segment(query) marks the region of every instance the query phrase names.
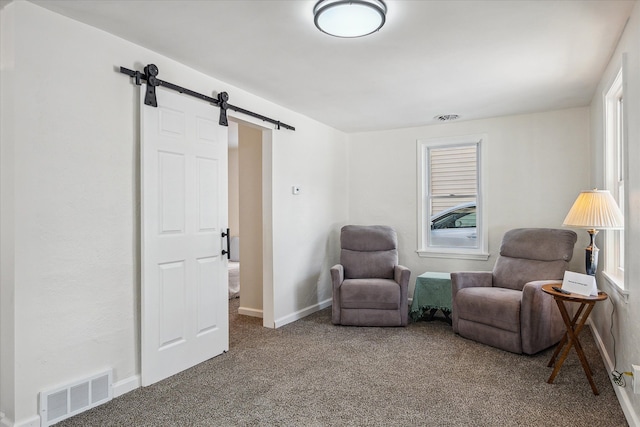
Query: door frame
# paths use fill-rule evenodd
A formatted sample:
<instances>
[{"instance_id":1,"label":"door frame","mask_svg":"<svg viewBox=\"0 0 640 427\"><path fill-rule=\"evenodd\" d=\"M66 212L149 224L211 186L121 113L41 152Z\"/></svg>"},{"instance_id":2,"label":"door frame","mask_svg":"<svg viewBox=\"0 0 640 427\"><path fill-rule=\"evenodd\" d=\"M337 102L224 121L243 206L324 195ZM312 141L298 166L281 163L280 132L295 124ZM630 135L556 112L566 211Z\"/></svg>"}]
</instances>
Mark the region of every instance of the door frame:
<instances>
[{"instance_id":1,"label":"door frame","mask_svg":"<svg viewBox=\"0 0 640 427\"><path fill-rule=\"evenodd\" d=\"M263 327L270 328L275 328L275 310L274 287L273 236L273 172L273 137L274 129L270 128L264 126L262 121L250 117L240 116L230 110L228 112L228 118L242 126L247 126L261 131L262 139L262 230L263 234L262 243L262 259L263 269L262 274L263 292L262 311Z\"/></svg>"}]
</instances>

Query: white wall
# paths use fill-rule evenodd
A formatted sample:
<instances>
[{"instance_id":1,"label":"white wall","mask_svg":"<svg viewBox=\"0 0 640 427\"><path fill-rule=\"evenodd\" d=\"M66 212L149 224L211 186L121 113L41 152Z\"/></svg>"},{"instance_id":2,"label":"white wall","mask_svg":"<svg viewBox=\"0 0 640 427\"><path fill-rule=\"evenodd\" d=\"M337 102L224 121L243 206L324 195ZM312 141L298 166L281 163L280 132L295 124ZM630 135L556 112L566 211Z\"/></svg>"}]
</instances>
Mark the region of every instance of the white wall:
<instances>
[{"instance_id":1,"label":"white wall","mask_svg":"<svg viewBox=\"0 0 640 427\"><path fill-rule=\"evenodd\" d=\"M273 257L273 283L277 285L274 290L273 298L276 302L273 313L275 327L302 317L310 312L305 308L319 304L322 308L331 304L331 288L329 270L339 259L339 228L347 222L347 140L344 134L335 130L328 130L324 125L310 123L303 127L297 127L295 132L273 132L272 151L272 207L263 205L263 211L272 211L274 245L264 251ZM293 196L291 188L294 184L301 188L300 194Z\"/></svg>"},{"instance_id":2,"label":"white wall","mask_svg":"<svg viewBox=\"0 0 640 427\"><path fill-rule=\"evenodd\" d=\"M0 40L0 108L0 175L0 329L0 425L3 424L1 411L8 419L13 419L15 377L13 368L15 363L14 350L15 337L14 332L15 323L14 318L14 288L7 285L14 283L14 214L15 198L13 178L14 171L13 156L13 144L4 141L14 141L14 117L12 105L14 97L14 73L13 69L14 57L13 45L14 21L12 8L0 9L0 28L2 32ZM0 8L5 6L0 2Z\"/></svg>"},{"instance_id":3,"label":"white wall","mask_svg":"<svg viewBox=\"0 0 640 427\"><path fill-rule=\"evenodd\" d=\"M1 35L3 45L2 68L2 271L1 409L7 416L6 423L26 424L37 421L37 392L112 367L118 394L136 386L139 372L139 187L138 94L130 79L116 71L119 66L138 69L151 62L158 65L161 78L203 93L227 89L233 103L296 126L297 131L273 131L268 209L273 227L270 242L275 261L272 271L274 307L270 308L279 324L289 322L302 310L314 310L331 294L325 266L336 260L337 252L328 242L335 237L335 225L347 221L346 197L341 190L346 184L346 151L344 134L121 39L26 2L16 1L3 8ZM305 187L305 196L294 198L289 190L293 182ZM15 58L3 56L7 49L15 49ZM3 126L8 120L15 124L12 130ZM16 95L4 90L11 83Z\"/></svg>"},{"instance_id":4,"label":"white wall","mask_svg":"<svg viewBox=\"0 0 640 427\"><path fill-rule=\"evenodd\" d=\"M612 307L609 302L597 305L592 315L592 321L597 334L604 345L604 356L609 369L613 369L615 364L618 371L631 371L631 364L640 365L640 265L637 261L640 250L640 169L637 164L640 157L640 3L636 3L624 33L605 71L593 98L591 108L592 166L595 172L592 181L593 187L604 188L604 95L621 66L624 53L627 58L624 93L627 116L627 128L628 150L627 154L628 170L626 185L625 235L627 260L625 274L625 282L628 292L627 302L600 273L597 280L599 287L608 294L615 307L613 334L615 338L615 361L614 357L614 341L610 332ZM628 386L623 388L614 385L631 425L640 425L640 394L633 394L630 377L626 377ZM603 236L598 236L597 245L601 248L600 257L606 257ZM600 259L599 266L604 265L604 259Z\"/></svg>"},{"instance_id":5,"label":"white wall","mask_svg":"<svg viewBox=\"0 0 640 427\"><path fill-rule=\"evenodd\" d=\"M496 259L503 234L509 229L521 227L543 227L560 228L563 220L579 192L589 187L589 108L576 108L549 112L395 130L350 135L349 152L349 174L350 222L358 224L384 224L394 226L398 232L400 262L412 270L410 290L412 294L416 276L427 271L491 270ZM486 261L422 258L417 255L417 174L416 141L422 139L487 134L486 147L486 219L488 223L490 258ZM579 234L579 239L571 266L580 271L583 259L582 248L588 244L586 237Z\"/></svg>"}]
</instances>

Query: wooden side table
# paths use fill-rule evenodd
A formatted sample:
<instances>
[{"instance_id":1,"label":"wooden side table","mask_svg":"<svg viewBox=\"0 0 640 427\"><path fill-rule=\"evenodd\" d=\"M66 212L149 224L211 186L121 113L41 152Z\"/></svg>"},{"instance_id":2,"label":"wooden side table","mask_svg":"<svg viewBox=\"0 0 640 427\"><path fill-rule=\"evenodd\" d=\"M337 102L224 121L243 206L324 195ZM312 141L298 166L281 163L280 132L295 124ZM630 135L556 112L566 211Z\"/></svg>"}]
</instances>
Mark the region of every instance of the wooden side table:
<instances>
[{"instance_id":1,"label":"wooden side table","mask_svg":"<svg viewBox=\"0 0 640 427\"><path fill-rule=\"evenodd\" d=\"M581 345L578 336L582 329L596 302L606 300L609 296L603 292L599 292L597 296L585 296L573 293L569 294L558 292L552 289L554 285L548 284L542 286L542 290L546 293L554 297L566 327L566 332L555 350L547 366L555 366L547 382L552 384L561 367L568 355L571 348L574 347L590 385L594 394L598 395L599 393L592 377L592 372ZM574 302L580 305L572 319L569 315L564 302ZM560 359L556 359L560 353Z\"/></svg>"}]
</instances>

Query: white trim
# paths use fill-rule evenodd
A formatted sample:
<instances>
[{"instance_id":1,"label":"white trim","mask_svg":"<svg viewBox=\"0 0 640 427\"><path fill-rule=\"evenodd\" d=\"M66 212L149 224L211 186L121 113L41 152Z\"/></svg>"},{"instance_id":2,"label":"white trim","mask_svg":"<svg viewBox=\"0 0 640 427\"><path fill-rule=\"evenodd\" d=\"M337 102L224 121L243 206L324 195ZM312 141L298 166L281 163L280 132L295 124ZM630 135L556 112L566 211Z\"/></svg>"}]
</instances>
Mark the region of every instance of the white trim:
<instances>
[{"instance_id":1,"label":"white trim","mask_svg":"<svg viewBox=\"0 0 640 427\"><path fill-rule=\"evenodd\" d=\"M609 379L612 383L612 385L627 421L630 427L640 427L640 415L635 412L633 405L630 399L629 393L625 393L623 388L614 384L611 375L608 375ZM593 336L598 349L599 350L606 368L608 369L608 372L612 372L614 368L612 361L607 352L601 337L598 331L594 326L591 319L588 319L587 323L590 327L591 332Z\"/></svg>"},{"instance_id":2,"label":"white trim","mask_svg":"<svg viewBox=\"0 0 640 427\"><path fill-rule=\"evenodd\" d=\"M135 375L124 379L113 384L113 398L118 397L136 389L141 387L141 379L140 375Z\"/></svg>"},{"instance_id":3,"label":"white trim","mask_svg":"<svg viewBox=\"0 0 640 427\"><path fill-rule=\"evenodd\" d=\"M243 307L239 307L238 310L238 314L259 318L263 318L263 310L249 308Z\"/></svg>"},{"instance_id":4,"label":"white trim","mask_svg":"<svg viewBox=\"0 0 640 427\"><path fill-rule=\"evenodd\" d=\"M626 99L626 54L624 54L618 71L612 78L603 93L603 124L604 136L603 140L604 162L604 188L610 191L617 203L621 206L625 219L629 218L628 199L627 191L624 184L628 177L628 131L619 129L618 122L622 121L623 128L628 126L628 108L624 108L620 118L618 108L618 102L621 97ZM627 287L624 270L620 266L620 260L623 265L628 265L628 254L629 238L627 228L620 230L607 230L604 237L604 259L603 272L607 272L606 278L617 291L625 291ZM619 236L621 236L624 244L623 251L620 251ZM619 157L622 157L623 163L618 165ZM621 261L621 252L624 257ZM617 141L621 141L618 147Z\"/></svg>"},{"instance_id":5,"label":"white trim","mask_svg":"<svg viewBox=\"0 0 640 427\"><path fill-rule=\"evenodd\" d=\"M3 426L14 427L40 427L41 425L41 420L40 416L34 416L32 417L27 419L19 422L16 422L12 424L10 420L6 418L2 420ZM5 423L8 422L8 424Z\"/></svg>"},{"instance_id":6,"label":"white trim","mask_svg":"<svg viewBox=\"0 0 640 427\"><path fill-rule=\"evenodd\" d=\"M459 259L486 260L490 257L488 249L487 192L485 181L488 137L486 133L451 137L439 137L416 140L417 174L417 199L417 252L420 257ZM425 152L428 147L438 146L467 144L476 143L478 147L478 186L477 201L480 213L477 217L477 226L479 242L479 248L433 248L425 246L424 227L423 219L426 211L424 196L425 191L424 186L427 168L425 164L426 158Z\"/></svg>"},{"instance_id":7,"label":"white trim","mask_svg":"<svg viewBox=\"0 0 640 427\"><path fill-rule=\"evenodd\" d=\"M490 255L489 253L480 253L458 252L447 252L441 251L435 252L424 250L419 250L415 252L421 257L424 258L437 258L456 259L479 260L485 261L489 259Z\"/></svg>"},{"instance_id":8,"label":"white trim","mask_svg":"<svg viewBox=\"0 0 640 427\"><path fill-rule=\"evenodd\" d=\"M628 303L629 295L630 294L628 290L624 289L618 281L618 279L605 271L603 271L601 275L605 278L604 282L608 284L609 288L618 294L622 298L623 302Z\"/></svg>"},{"instance_id":9,"label":"white trim","mask_svg":"<svg viewBox=\"0 0 640 427\"><path fill-rule=\"evenodd\" d=\"M332 305L332 298L330 298L313 305L283 317L275 320L275 329L280 327L298 320Z\"/></svg>"}]
</instances>

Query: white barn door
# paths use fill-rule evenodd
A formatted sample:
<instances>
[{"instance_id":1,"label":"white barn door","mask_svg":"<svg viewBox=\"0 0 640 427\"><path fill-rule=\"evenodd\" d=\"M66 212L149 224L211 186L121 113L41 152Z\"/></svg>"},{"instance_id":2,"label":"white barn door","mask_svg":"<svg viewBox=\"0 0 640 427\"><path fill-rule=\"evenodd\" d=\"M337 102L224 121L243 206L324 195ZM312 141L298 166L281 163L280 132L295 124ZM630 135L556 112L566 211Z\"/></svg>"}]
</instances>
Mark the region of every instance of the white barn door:
<instances>
[{"instance_id":1,"label":"white barn door","mask_svg":"<svg viewBox=\"0 0 640 427\"><path fill-rule=\"evenodd\" d=\"M227 157L228 153L227 128L218 124L218 109L202 101L157 86L158 109L144 105L145 85L140 87L141 105L141 163L142 233L141 366L142 385L147 386L168 377L228 350L228 281L227 258L221 254L222 249L228 249L220 233L227 228L228 216Z\"/></svg>"}]
</instances>

